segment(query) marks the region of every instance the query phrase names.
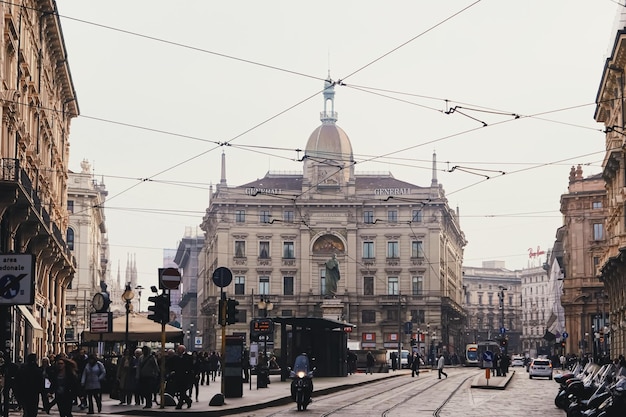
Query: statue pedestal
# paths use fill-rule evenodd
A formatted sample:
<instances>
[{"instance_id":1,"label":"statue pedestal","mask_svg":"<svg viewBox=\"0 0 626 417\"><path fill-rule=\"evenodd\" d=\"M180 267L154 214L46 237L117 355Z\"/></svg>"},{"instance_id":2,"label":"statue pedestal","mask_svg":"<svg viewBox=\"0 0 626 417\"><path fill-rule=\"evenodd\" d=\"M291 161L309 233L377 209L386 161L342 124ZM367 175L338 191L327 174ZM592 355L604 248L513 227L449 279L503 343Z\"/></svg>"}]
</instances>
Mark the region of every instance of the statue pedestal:
<instances>
[{"instance_id":1,"label":"statue pedestal","mask_svg":"<svg viewBox=\"0 0 626 417\"><path fill-rule=\"evenodd\" d=\"M322 305L321 304L322 310L322 314L323 318L327 319L336 320L341 320L343 313L343 303L340 299L332 298L324 299Z\"/></svg>"}]
</instances>

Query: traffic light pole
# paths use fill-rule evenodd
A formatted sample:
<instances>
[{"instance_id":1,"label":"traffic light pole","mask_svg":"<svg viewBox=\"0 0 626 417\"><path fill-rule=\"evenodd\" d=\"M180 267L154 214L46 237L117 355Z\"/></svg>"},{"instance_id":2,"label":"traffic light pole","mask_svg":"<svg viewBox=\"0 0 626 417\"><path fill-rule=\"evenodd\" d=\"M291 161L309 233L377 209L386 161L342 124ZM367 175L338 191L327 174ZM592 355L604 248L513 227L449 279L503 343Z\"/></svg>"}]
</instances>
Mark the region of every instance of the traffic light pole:
<instances>
[{"instance_id":1,"label":"traffic light pole","mask_svg":"<svg viewBox=\"0 0 626 417\"><path fill-rule=\"evenodd\" d=\"M222 395L225 395L225 384L224 369L223 365L226 352L225 353L226 347L226 311L227 305L224 292L222 287L220 297L222 301L220 308L221 308L221 315L222 319L221 326L221 355L220 359L222 363L221 391Z\"/></svg>"}]
</instances>

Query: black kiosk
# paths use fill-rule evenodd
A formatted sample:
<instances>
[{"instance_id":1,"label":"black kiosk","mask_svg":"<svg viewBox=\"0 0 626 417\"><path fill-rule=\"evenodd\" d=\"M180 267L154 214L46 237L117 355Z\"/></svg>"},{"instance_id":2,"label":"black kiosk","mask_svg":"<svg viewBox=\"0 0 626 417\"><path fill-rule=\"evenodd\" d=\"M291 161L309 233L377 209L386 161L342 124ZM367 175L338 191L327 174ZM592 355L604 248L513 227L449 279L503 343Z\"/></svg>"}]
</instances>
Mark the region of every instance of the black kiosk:
<instances>
[{"instance_id":1,"label":"black kiosk","mask_svg":"<svg viewBox=\"0 0 626 417\"><path fill-rule=\"evenodd\" d=\"M285 381L289 377L288 367L292 367L295 357L304 352L309 356L312 366L316 368L315 376L324 377L330 377L347 376L346 354L348 333L355 325L340 321L324 318L302 317L278 317L273 319L275 323L279 323L281 327L281 381Z\"/></svg>"}]
</instances>

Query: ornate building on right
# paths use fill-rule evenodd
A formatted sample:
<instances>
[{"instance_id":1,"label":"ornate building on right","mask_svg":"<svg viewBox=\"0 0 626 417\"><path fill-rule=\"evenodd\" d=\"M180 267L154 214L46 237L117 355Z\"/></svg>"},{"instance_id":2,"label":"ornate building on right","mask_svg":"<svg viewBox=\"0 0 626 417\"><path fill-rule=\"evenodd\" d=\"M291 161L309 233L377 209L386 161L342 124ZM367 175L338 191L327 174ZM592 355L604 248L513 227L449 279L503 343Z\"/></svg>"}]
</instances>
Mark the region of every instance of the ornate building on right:
<instances>
[{"instance_id":1,"label":"ornate building on right","mask_svg":"<svg viewBox=\"0 0 626 417\"><path fill-rule=\"evenodd\" d=\"M600 274L601 260L606 250L607 236L605 232L604 221L609 210L606 201L607 195L602 174L597 174L584 178L580 164L577 168L572 167L569 178L568 193L562 195L560 210L564 217L564 225L557 233L563 248L562 268L563 276L563 293L561 297L561 303L564 309L566 326L568 336L565 340L565 352L583 356L590 353L595 358L605 355L609 355L608 306L606 299L606 291L602 282L597 278Z\"/></svg>"},{"instance_id":2,"label":"ornate building on right","mask_svg":"<svg viewBox=\"0 0 626 417\"><path fill-rule=\"evenodd\" d=\"M607 209L605 224L607 248L601 260L600 279L604 284L605 291L608 297L610 323L608 327L610 334L610 347L613 356L626 352L626 201L626 164L625 157L626 135L624 97L625 93L626 45L626 8L620 7L617 18L617 28L612 48L603 68L600 84L596 99L596 109L594 117L596 121L605 125L605 155L602 165L603 169L602 176L605 182Z\"/></svg>"}]
</instances>

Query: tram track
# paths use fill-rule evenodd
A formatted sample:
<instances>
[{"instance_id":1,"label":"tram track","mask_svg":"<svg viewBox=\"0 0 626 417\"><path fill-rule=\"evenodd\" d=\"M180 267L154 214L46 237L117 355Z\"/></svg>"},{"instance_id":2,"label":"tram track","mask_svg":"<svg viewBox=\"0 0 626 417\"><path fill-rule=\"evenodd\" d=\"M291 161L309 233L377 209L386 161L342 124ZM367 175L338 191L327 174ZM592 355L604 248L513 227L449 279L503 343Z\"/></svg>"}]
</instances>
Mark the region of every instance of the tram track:
<instances>
[{"instance_id":1,"label":"tram track","mask_svg":"<svg viewBox=\"0 0 626 417\"><path fill-rule=\"evenodd\" d=\"M435 380L429 376L419 378L404 378L391 381L382 381L368 384L357 391L344 391L332 394L316 396L313 403L307 410L307 415L313 415L322 417L339 416L362 416L365 410L368 415L379 415L383 417L391 417L394 411L401 413L402 408L410 409L424 404L424 399L429 399L428 409L432 410L433 417L439 417L440 412L472 375L452 375L449 379ZM297 415L292 405L288 410L286 408L264 416L271 417L279 417L287 415ZM436 404L432 404L433 399L443 392L449 392L445 399ZM433 390L436 394L428 395ZM410 401L414 401L417 403L412 405ZM442 390L442 385L448 389Z\"/></svg>"}]
</instances>

